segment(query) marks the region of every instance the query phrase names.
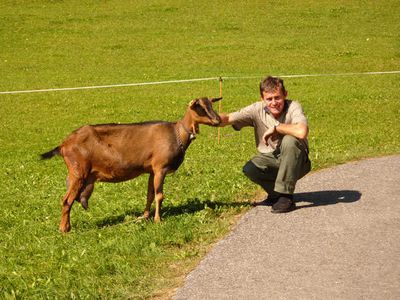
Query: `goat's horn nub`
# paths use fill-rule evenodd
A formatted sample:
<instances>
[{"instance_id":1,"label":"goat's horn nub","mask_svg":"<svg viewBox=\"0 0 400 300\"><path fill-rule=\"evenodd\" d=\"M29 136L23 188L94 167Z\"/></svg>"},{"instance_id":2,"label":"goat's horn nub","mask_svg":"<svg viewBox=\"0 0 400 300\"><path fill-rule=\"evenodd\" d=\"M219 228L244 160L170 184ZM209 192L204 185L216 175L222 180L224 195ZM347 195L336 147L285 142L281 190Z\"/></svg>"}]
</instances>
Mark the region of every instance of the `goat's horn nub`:
<instances>
[{"instance_id":1,"label":"goat's horn nub","mask_svg":"<svg viewBox=\"0 0 400 300\"><path fill-rule=\"evenodd\" d=\"M212 97L211 102L216 102L222 99L222 97L218 97L220 98L213 98Z\"/></svg>"}]
</instances>

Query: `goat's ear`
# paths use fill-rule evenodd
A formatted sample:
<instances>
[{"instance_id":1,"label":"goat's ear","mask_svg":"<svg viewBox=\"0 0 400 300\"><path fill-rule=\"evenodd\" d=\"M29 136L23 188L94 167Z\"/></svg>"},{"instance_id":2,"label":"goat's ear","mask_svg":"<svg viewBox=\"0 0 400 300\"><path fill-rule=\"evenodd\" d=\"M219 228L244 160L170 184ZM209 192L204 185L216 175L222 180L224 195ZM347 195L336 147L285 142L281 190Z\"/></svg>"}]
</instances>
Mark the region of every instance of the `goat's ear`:
<instances>
[{"instance_id":1,"label":"goat's ear","mask_svg":"<svg viewBox=\"0 0 400 300\"><path fill-rule=\"evenodd\" d=\"M193 109L198 103L198 99L196 99L192 100L189 104L189 107Z\"/></svg>"},{"instance_id":2,"label":"goat's ear","mask_svg":"<svg viewBox=\"0 0 400 300\"><path fill-rule=\"evenodd\" d=\"M212 101L210 102L214 102L213 103L218 101L222 99L222 97L218 97L220 98L215 98L209 99Z\"/></svg>"}]
</instances>

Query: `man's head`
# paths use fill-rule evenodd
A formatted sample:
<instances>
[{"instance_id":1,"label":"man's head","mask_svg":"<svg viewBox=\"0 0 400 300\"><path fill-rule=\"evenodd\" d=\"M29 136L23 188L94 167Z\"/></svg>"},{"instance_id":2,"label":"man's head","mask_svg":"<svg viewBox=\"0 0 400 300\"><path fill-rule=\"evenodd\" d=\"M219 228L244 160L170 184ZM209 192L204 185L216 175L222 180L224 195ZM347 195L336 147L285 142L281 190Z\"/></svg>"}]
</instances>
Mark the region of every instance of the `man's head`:
<instances>
[{"instance_id":1,"label":"man's head","mask_svg":"<svg viewBox=\"0 0 400 300\"><path fill-rule=\"evenodd\" d=\"M276 77L269 76L262 81L261 80L260 87L260 93L262 101L264 102L267 108L274 117L277 118L280 116L283 111L285 103L285 100L287 96L287 92L284 86L283 80Z\"/></svg>"}]
</instances>

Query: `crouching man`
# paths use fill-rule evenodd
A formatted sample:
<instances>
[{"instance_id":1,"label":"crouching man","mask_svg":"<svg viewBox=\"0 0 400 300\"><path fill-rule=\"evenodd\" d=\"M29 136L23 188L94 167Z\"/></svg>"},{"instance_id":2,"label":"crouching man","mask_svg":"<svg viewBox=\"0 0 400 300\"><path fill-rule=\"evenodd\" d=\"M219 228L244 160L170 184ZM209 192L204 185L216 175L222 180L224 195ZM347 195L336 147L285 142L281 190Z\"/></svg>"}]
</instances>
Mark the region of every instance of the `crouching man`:
<instances>
[{"instance_id":1,"label":"crouching man","mask_svg":"<svg viewBox=\"0 0 400 300\"><path fill-rule=\"evenodd\" d=\"M282 213L291 211L296 207L293 199L293 195L297 181L310 171L311 165L308 155L308 144L307 140L308 130L308 121L299 102L286 99L287 93L282 79L269 76L260 82L261 101L256 102L236 112L220 115L222 121L221 126L232 125L236 131L246 126L253 126L258 154L251 158L243 167L244 174L251 180L262 187L269 194L264 203L272 206L272 213Z\"/></svg>"}]
</instances>

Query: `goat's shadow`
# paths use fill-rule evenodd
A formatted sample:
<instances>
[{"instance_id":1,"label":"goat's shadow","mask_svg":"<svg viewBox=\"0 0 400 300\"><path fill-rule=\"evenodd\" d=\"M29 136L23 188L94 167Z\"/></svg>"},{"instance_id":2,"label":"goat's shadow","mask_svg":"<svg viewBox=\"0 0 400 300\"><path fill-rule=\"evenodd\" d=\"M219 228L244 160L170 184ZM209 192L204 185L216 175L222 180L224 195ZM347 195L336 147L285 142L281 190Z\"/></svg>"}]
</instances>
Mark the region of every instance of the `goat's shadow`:
<instances>
[{"instance_id":1,"label":"goat's shadow","mask_svg":"<svg viewBox=\"0 0 400 300\"><path fill-rule=\"evenodd\" d=\"M325 191L320 191L297 193L294 194L294 199L297 204L297 209L299 209L343 203L351 203L360 200L362 193L355 190L327 190ZM205 200L197 198L187 199L186 204L175 206L164 206L162 213L163 218L185 214L194 214L207 208L214 210L220 207L229 207L231 208L249 206L253 205L249 201L235 202L228 202ZM107 217L101 220L97 221L97 226L101 228L115 225L127 222L127 220L139 220L143 212L138 210L127 210L121 214ZM264 202L260 202L254 205L262 206ZM309 204L302 204L305 202Z\"/></svg>"},{"instance_id":2,"label":"goat's shadow","mask_svg":"<svg viewBox=\"0 0 400 300\"><path fill-rule=\"evenodd\" d=\"M360 200L362 194L358 191L354 190L327 190L323 191L319 191L299 193L295 193L294 199L297 204L297 209L307 208L312 207L330 205L341 203L351 203ZM300 202L308 202L308 204L303 204Z\"/></svg>"},{"instance_id":3,"label":"goat's shadow","mask_svg":"<svg viewBox=\"0 0 400 300\"><path fill-rule=\"evenodd\" d=\"M107 226L112 226L126 222L126 220L131 218L138 219L141 215L144 212L140 212L137 210L127 210L122 213L117 215L108 216L100 220L96 221L96 224L98 228L109 227Z\"/></svg>"},{"instance_id":4,"label":"goat's shadow","mask_svg":"<svg viewBox=\"0 0 400 300\"><path fill-rule=\"evenodd\" d=\"M197 198L188 199L184 205L173 206L166 208L164 212L163 211L163 216L175 216L185 214L193 214L197 212L201 211L207 208L214 210L218 208L222 208L226 207L233 208L248 206L251 204L247 201L233 202L213 201L208 199L204 200Z\"/></svg>"},{"instance_id":5,"label":"goat's shadow","mask_svg":"<svg viewBox=\"0 0 400 300\"><path fill-rule=\"evenodd\" d=\"M237 207L250 206L250 203L246 201L240 202L225 202L219 201L205 200L197 198L190 198L182 205L174 206L164 205L162 209L162 217L165 218L185 214L194 214L207 208L214 210L220 207L228 207L232 208ZM112 226L130 221L139 221L144 211L134 210L127 210L120 214L106 217L96 222L97 227L101 228L105 227ZM152 215L155 213L152 211Z\"/></svg>"}]
</instances>

